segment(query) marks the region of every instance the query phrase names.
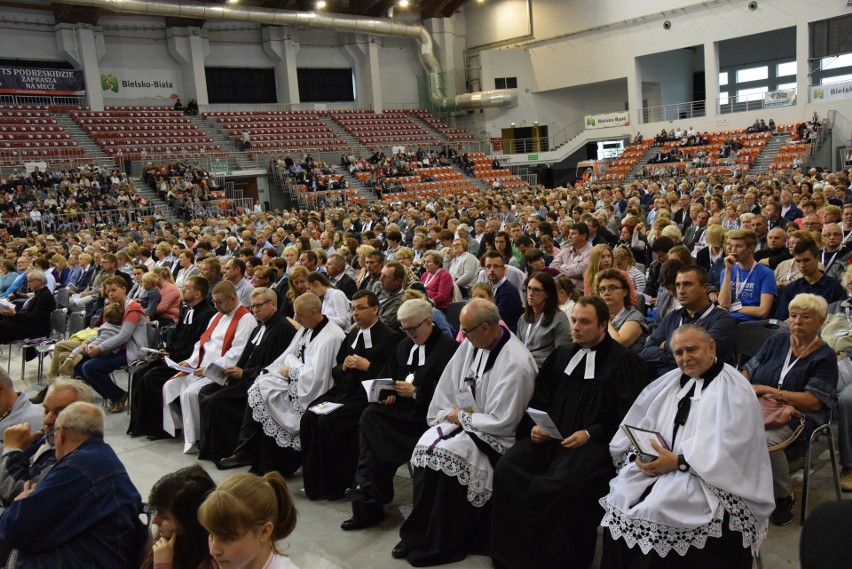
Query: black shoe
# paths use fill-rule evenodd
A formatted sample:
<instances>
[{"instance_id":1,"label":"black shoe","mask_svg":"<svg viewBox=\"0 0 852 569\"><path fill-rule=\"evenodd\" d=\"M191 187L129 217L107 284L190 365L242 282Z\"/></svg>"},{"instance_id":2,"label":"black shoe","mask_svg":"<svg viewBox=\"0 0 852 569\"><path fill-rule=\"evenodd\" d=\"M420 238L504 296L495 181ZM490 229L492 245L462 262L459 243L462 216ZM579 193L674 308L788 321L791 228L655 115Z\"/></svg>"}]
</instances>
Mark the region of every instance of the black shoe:
<instances>
[{"instance_id":1,"label":"black shoe","mask_svg":"<svg viewBox=\"0 0 852 569\"><path fill-rule=\"evenodd\" d=\"M217 463L218 469L229 469L242 467L251 465L250 460L246 457L239 454L235 454L228 457L222 459Z\"/></svg>"},{"instance_id":2,"label":"black shoe","mask_svg":"<svg viewBox=\"0 0 852 569\"><path fill-rule=\"evenodd\" d=\"M30 402L36 404L42 404L46 396L49 387L45 387L34 396L35 397L30 398Z\"/></svg>"},{"instance_id":3,"label":"black shoe","mask_svg":"<svg viewBox=\"0 0 852 569\"><path fill-rule=\"evenodd\" d=\"M392 557L396 559L402 559L406 557L411 552L413 548L403 541L400 541L393 549L391 553Z\"/></svg>"},{"instance_id":4,"label":"black shoe","mask_svg":"<svg viewBox=\"0 0 852 569\"><path fill-rule=\"evenodd\" d=\"M795 498L792 494L787 497L775 497L776 507L770 517L770 521L775 525L780 526L784 526L790 524L793 519L793 511L795 504Z\"/></svg>"},{"instance_id":5,"label":"black shoe","mask_svg":"<svg viewBox=\"0 0 852 569\"><path fill-rule=\"evenodd\" d=\"M359 518L353 517L342 522L341 529L345 531L349 531L358 530L378 525L382 521L382 517L366 519Z\"/></svg>"},{"instance_id":6,"label":"black shoe","mask_svg":"<svg viewBox=\"0 0 852 569\"><path fill-rule=\"evenodd\" d=\"M148 435L146 438L150 441L154 441L171 439L175 438L173 437L167 433L164 432L159 434L153 435Z\"/></svg>"}]
</instances>

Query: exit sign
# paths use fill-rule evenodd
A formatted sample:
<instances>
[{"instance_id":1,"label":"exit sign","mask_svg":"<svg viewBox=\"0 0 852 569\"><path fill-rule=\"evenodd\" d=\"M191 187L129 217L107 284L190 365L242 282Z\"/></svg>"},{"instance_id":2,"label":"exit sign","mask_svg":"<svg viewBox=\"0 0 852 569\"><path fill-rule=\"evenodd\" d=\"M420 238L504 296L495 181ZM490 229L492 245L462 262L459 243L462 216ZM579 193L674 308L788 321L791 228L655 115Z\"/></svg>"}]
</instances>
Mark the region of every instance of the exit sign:
<instances>
[{"instance_id":1,"label":"exit sign","mask_svg":"<svg viewBox=\"0 0 852 569\"><path fill-rule=\"evenodd\" d=\"M528 160L538 160L539 156L538 154L529 154L528 156Z\"/></svg>"}]
</instances>

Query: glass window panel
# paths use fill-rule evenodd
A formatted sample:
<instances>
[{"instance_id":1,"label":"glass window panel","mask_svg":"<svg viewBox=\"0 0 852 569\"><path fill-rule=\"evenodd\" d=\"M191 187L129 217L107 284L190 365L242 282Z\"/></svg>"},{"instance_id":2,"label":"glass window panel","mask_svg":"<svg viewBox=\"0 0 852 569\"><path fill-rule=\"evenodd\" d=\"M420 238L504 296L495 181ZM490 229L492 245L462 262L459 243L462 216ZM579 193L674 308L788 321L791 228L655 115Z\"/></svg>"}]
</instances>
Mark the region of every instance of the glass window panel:
<instances>
[{"instance_id":1,"label":"glass window panel","mask_svg":"<svg viewBox=\"0 0 852 569\"><path fill-rule=\"evenodd\" d=\"M759 87L747 89L742 89L737 91L737 98L738 102L761 100L764 93L768 92L768 87L764 86L763 87Z\"/></svg>"},{"instance_id":2,"label":"glass window panel","mask_svg":"<svg viewBox=\"0 0 852 569\"><path fill-rule=\"evenodd\" d=\"M723 72L719 73L719 86L723 86L728 84L728 72Z\"/></svg>"},{"instance_id":3,"label":"glass window panel","mask_svg":"<svg viewBox=\"0 0 852 569\"><path fill-rule=\"evenodd\" d=\"M737 83L743 83L768 79L768 66L760 66L760 67L741 69L736 72Z\"/></svg>"},{"instance_id":4,"label":"glass window panel","mask_svg":"<svg viewBox=\"0 0 852 569\"><path fill-rule=\"evenodd\" d=\"M782 63L777 65L777 77L793 76L797 74L797 65L795 61L791 62Z\"/></svg>"},{"instance_id":5,"label":"glass window panel","mask_svg":"<svg viewBox=\"0 0 852 569\"><path fill-rule=\"evenodd\" d=\"M777 86L777 90L781 91L788 90L792 90L797 88L797 83L784 83Z\"/></svg>"},{"instance_id":6,"label":"glass window panel","mask_svg":"<svg viewBox=\"0 0 852 569\"><path fill-rule=\"evenodd\" d=\"M852 74L845 74L843 75L838 75L836 76L823 78L821 82L822 85L848 81L852 81Z\"/></svg>"},{"instance_id":7,"label":"glass window panel","mask_svg":"<svg viewBox=\"0 0 852 569\"><path fill-rule=\"evenodd\" d=\"M848 53L842 55L823 58L822 57L821 64L823 70L829 70L852 66L852 53Z\"/></svg>"},{"instance_id":8,"label":"glass window panel","mask_svg":"<svg viewBox=\"0 0 852 569\"><path fill-rule=\"evenodd\" d=\"M727 105L729 102L729 96L728 92L724 91L726 92L720 92L719 95L720 105Z\"/></svg>"}]
</instances>

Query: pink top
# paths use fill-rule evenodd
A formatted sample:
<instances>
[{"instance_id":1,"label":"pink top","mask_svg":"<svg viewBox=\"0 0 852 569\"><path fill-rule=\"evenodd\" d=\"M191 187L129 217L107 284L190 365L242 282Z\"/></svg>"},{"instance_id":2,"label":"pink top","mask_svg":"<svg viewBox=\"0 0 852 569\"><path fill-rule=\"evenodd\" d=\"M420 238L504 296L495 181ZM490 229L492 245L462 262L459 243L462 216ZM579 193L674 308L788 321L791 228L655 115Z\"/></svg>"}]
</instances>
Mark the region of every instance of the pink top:
<instances>
[{"instance_id":1,"label":"pink top","mask_svg":"<svg viewBox=\"0 0 852 569\"><path fill-rule=\"evenodd\" d=\"M452 275L446 270L442 268L433 274L425 271L421 278L421 283L425 286L428 297L432 300L437 308L445 310L452 300L453 294L453 282Z\"/></svg>"},{"instance_id":2,"label":"pink top","mask_svg":"<svg viewBox=\"0 0 852 569\"><path fill-rule=\"evenodd\" d=\"M176 285L170 282L165 282L159 290L161 298L156 310L156 316L170 319L175 322L178 321L181 302L181 294Z\"/></svg>"}]
</instances>

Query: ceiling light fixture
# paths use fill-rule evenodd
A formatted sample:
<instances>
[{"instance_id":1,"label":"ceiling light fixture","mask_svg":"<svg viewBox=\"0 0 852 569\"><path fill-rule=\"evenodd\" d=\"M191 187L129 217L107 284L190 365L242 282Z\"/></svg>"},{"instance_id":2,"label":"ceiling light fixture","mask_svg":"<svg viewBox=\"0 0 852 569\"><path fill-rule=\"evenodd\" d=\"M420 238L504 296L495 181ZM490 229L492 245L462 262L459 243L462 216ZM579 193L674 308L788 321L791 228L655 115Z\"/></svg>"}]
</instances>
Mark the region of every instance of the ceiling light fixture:
<instances>
[{"instance_id":1,"label":"ceiling light fixture","mask_svg":"<svg viewBox=\"0 0 852 569\"><path fill-rule=\"evenodd\" d=\"M400 0L398 4L399 6L403 8L407 8L409 5L409 1L407 0Z\"/></svg>"},{"instance_id":2,"label":"ceiling light fixture","mask_svg":"<svg viewBox=\"0 0 852 569\"><path fill-rule=\"evenodd\" d=\"M324 0L318 0L315 5L316 9L321 10L325 8L326 8L327 4Z\"/></svg>"}]
</instances>

